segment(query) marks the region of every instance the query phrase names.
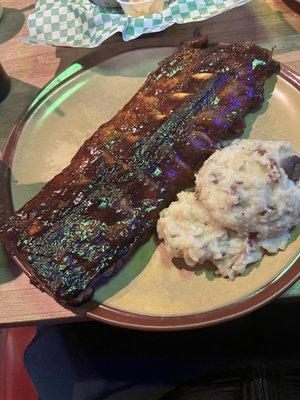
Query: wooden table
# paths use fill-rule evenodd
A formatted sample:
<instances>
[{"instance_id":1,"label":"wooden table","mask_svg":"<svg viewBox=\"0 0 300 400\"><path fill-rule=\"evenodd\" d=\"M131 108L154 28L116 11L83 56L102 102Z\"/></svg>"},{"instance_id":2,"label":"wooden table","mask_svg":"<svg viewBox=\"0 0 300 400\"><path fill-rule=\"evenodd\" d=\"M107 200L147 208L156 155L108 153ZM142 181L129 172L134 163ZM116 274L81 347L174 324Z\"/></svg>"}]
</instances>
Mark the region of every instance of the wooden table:
<instances>
[{"instance_id":1,"label":"wooden table","mask_svg":"<svg viewBox=\"0 0 300 400\"><path fill-rule=\"evenodd\" d=\"M0 106L0 152L14 123L34 98L39 90L55 75L84 55L95 50L85 49L59 48L48 46L36 46L23 44L20 39L27 34L25 19L35 3L31 0L0 0L5 9L4 19L0 23L0 60L12 80L12 88L9 96ZM300 73L300 5L291 0L255 0L251 3L240 7L201 23L197 23L174 26L163 32L155 35L163 37L173 36L181 39L190 38L193 31L196 27L201 27L203 33L208 34L211 40L228 42L252 40L261 45L270 48L275 46L275 57ZM22 274L12 264L9 272L2 270L0 258L0 326L34 324L42 322L58 322L80 320L77 316L61 307L47 295L42 293L29 284L27 277ZM101 45L100 49L107 48L118 43L122 47L122 40L120 35L115 35ZM300 283L295 285L284 296L291 298L300 292Z\"/></svg>"}]
</instances>

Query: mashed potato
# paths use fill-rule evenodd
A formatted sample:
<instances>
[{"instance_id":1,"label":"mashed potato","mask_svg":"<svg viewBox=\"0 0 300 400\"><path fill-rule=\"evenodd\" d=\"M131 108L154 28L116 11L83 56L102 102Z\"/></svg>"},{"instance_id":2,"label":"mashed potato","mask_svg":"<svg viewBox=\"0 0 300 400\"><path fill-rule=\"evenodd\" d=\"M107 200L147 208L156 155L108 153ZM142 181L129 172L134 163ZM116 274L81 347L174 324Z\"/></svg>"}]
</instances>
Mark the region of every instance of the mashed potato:
<instances>
[{"instance_id":1,"label":"mashed potato","mask_svg":"<svg viewBox=\"0 0 300 400\"><path fill-rule=\"evenodd\" d=\"M212 216L225 227L240 232L254 233L261 239L280 236L287 234L290 228L300 222L300 187L299 180L295 182L289 178L282 166L283 161L295 155L289 143L253 140L237 140L227 147L214 153L203 165L196 177L196 192L199 199Z\"/></svg>"},{"instance_id":2,"label":"mashed potato","mask_svg":"<svg viewBox=\"0 0 300 400\"><path fill-rule=\"evenodd\" d=\"M240 238L234 232L221 227L213 221L210 215L197 199L194 193L182 192L178 194L178 201L172 203L167 209L163 210L157 225L157 230L159 238L164 240L164 243L171 257L184 258L186 264L192 267L199 263L201 264L209 260L213 262L218 268L218 274L232 279L238 274L243 272L247 264L254 262L260 259L262 255L255 243L247 237Z\"/></svg>"},{"instance_id":3,"label":"mashed potato","mask_svg":"<svg viewBox=\"0 0 300 400\"><path fill-rule=\"evenodd\" d=\"M162 211L157 226L158 237L163 240L171 257L182 257L191 268L208 260L215 264L219 275L232 279L245 270L245 266L262 258L262 247L272 253L286 248L290 235L290 229L300 221L300 158L293 152L289 143L253 140L237 140L226 148L216 151L204 164L196 176L196 193L182 192L178 194L178 201L173 202L168 208Z\"/></svg>"}]
</instances>

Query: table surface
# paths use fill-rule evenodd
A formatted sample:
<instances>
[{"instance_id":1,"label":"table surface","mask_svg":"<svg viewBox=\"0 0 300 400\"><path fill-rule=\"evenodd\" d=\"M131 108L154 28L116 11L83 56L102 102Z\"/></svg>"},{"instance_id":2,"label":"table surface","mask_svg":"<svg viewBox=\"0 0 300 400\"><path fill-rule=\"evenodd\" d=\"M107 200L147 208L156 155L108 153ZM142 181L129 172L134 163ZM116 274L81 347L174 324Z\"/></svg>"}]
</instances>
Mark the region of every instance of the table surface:
<instances>
[{"instance_id":1,"label":"table surface","mask_svg":"<svg viewBox=\"0 0 300 400\"><path fill-rule=\"evenodd\" d=\"M118 33L102 44L98 50L31 45L23 44L21 38L27 35L26 22L26 17L34 7L34 2L30 0L0 0L4 8L4 17L0 24L0 61L11 78L12 86L9 96L0 106L0 153L14 123L35 97L39 90L52 78L79 58L93 51L98 51L118 44L122 47L122 38ZM228 42L252 40L261 45L270 48L275 47L275 57L300 73L300 5L292 0L255 0L250 3L203 22L172 26L164 32L156 34L162 37L176 37L180 40L190 38L194 29L201 27L202 33L208 34L210 40ZM0 257L0 325L4 326L13 325L36 324L42 322L62 322L78 320L80 318L62 307L46 294L42 293L30 284L28 278L13 265L8 268L3 268ZM294 285L283 297L293 299L300 293L300 282Z\"/></svg>"}]
</instances>

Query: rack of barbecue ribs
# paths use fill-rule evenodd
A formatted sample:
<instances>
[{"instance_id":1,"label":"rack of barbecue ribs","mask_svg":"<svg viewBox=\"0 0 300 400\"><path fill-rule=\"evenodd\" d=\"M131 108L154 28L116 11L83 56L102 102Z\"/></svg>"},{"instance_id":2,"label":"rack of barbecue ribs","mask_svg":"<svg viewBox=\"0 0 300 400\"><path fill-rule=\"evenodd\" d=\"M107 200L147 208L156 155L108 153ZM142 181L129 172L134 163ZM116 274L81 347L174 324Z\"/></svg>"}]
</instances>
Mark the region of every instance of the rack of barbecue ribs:
<instances>
[{"instance_id":1,"label":"rack of barbecue ribs","mask_svg":"<svg viewBox=\"0 0 300 400\"><path fill-rule=\"evenodd\" d=\"M137 247L146 242L154 230L160 212L175 198L177 193L191 185L194 180L194 174L206 158L219 146L221 139L232 133L240 134L244 128L244 118L248 112L257 110L264 102L264 83L269 76L279 71L279 64L273 60L271 52L250 43L228 45L209 43L203 36L182 44L174 54L163 60L132 99L108 122L100 126L97 130L81 147L68 166L44 186L41 192L14 214L0 229L0 238L11 252L18 254L25 260L34 284L46 291L62 304L76 305L85 302L92 296L97 279L108 270L120 266Z\"/></svg>"}]
</instances>

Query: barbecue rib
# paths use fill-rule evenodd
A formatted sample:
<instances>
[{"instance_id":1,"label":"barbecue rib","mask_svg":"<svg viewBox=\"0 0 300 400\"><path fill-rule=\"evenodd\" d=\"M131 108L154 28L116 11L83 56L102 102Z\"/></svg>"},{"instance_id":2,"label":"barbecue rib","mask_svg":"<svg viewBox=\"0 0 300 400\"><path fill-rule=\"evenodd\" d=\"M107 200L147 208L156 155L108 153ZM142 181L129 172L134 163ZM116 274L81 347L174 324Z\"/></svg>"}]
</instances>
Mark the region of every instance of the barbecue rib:
<instances>
[{"instance_id":1,"label":"barbecue rib","mask_svg":"<svg viewBox=\"0 0 300 400\"><path fill-rule=\"evenodd\" d=\"M99 128L93 136L86 141L72 160L71 164L45 186L42 191L17 212L11 218L0 230L0 237L8 249L25 257L34 282L40 289L45 290L62 303L79 304L92 296L94 284L101 274L119 263L138 246L148 239L154 228L160 211L174 199L176 193L189 186L194 181L194 173L201 164L216 148L219 142L229 132L241 133L244 128L244 118L248 111L258 110L264 99L264 81L273 73L279 71L279 64L273 60L270 52L250 43L230 45L210 44L201 37L183 44L175 54L162 61L156 71L152 73L139 91L117 115Z\"/></svg>"}]
</instances>

